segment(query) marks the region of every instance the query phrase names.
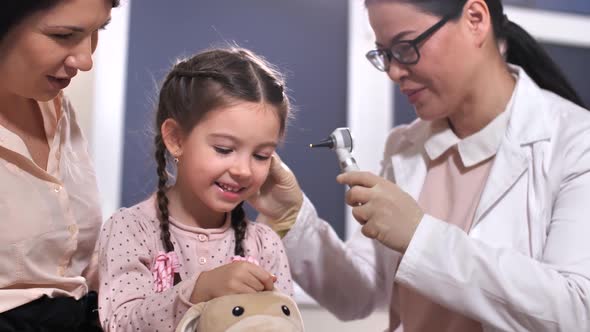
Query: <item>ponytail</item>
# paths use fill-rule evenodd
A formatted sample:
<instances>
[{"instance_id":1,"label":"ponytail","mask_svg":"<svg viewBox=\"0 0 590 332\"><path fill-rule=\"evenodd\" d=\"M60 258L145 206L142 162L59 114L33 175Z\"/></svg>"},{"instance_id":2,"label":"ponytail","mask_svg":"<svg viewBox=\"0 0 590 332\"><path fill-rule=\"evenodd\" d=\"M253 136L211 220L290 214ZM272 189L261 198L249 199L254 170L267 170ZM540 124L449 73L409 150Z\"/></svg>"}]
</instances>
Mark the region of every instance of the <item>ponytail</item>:
<instances>
[{"instance_id":1,"label":"ponytail","mask_svg":"<svg viewBox=\"0 0 590 332\"><path fill-rule=\"evenodd\" d=\"M586 108L582 100L556 64L538 42L528 33L521 27L504 16L501 25L499 38L507 43L507 49L506 58L507 62L522 67L529 76L542 88L551 91L568 100L584 108Z\"/></svg>"}]
</instances>

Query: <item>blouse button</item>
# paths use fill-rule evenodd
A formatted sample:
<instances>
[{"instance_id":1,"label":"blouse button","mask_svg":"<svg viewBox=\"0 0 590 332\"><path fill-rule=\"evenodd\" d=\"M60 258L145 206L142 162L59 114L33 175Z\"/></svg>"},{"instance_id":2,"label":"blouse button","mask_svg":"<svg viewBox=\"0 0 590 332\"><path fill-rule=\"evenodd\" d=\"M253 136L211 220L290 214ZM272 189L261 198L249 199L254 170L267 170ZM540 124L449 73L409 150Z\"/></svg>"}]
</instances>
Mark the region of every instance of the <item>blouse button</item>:
<instances>
[{"instance_id":1,"label":"blouse button","mask_svg":"<svg viewBox=\"0 0 590 332\"><path fill-rule=\"evenodd\" d=\"M202 242L208 241L207 240L207 236L203 234L199 234L198 239Z\"/></svg>"},{"instance_id":2,"label":"blouse button","mask_svg":"<svg viewBox=\"0 0 590 332\"><path fill-rule=\"evenodd\" d=\"M67 227L69 232L71 233L69 234L74 234L78 229L77 225L73 224Z\"/></svg>"},{"instance_id":3,"label":"blouse button","mask_svg":"<svg viewBox=\"0 0 590 332\"><path fill-rule=\"evenodd\" d=\"M199 263L202 265L204 265L207 261L208 260L204 257L200 257L199 259Z\"/></svg>"},{"instance_id":4,"label":"blouse button","mask_svg":"<svg viewBox=\"0 0 590 332\"><path fill-rule=\"evenodd\" d=\"M62 187L61 185L56 185L54 188L54 192L59 193L61 191Z\"/></svg>"}]
</instances>

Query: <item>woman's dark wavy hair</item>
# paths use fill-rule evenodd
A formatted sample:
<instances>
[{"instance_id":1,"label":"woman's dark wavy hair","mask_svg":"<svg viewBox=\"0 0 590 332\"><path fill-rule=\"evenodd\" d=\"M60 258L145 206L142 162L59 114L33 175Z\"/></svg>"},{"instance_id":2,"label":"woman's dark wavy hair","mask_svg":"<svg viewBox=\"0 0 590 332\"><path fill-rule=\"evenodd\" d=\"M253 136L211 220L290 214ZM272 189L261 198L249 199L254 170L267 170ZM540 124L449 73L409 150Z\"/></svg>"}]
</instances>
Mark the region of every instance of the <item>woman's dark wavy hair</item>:
<instances>
[{"instance_id":1,"label":"woman's dark wavy hair","mask_svg":"<svg viewBox=\"0 0 590 332\"><path fill-rule=\"evenodd\" d=\"M55 6L63 0L2 0L0 3L0 40L1 42L7 33L27 17L37 12L49 9ZM114 8L119 6L120 0L112 0L112 7Z\"/></svg>"},{"instance_id":2,"label":"woman's dark wavy hair","mask_svg":"<svg viewBox=\"0 0 590 332\"><path fill-rule=\"evenodd\" d=\"M166 252L174 252L174 246L170 238L168 200L166 193L168 183L167 162L171 157L164 144L160 128L165 120L172 119L181 126L182 132L189 133L205 115L212 110L242 102L264 103L272 105L278 116L280 124L280 135L284 136L287 121L290 116L290 103L286 94L284 80L278 71L263 59L247 49L232 47L207 50L188 59L178 62L167 75L161 87L156 114L155 157L157 164L158 185L157 194L157 206L161 232L160 237ZM235 255L244 256L243 240L246 233L247 223L241 202L231 213L231 225L235 232ZM180 282L180 276L175 274L175 283Z\"/></svg>"},{"instance_id":3,"label":"woman's dark wavy hair","mask_svg":"<svg viewBox=\"0 0 590 332\"><path fill-rule=\"evenodd\" d=\"M519 66L542 88L551 91L580 106L585 107L582 100L556 64L537 41L519 25L509 20L505 14L501 0L485 0L490 12L494 33L497 40L506 42L507 46L506 61ZM411 4L423 12L442 17L449 14L456 19L459 17L467 0L395 0L401 2ZM365 0L365 6L377 2L385 2L393 0Z\"/></svg>"}]
</instances>

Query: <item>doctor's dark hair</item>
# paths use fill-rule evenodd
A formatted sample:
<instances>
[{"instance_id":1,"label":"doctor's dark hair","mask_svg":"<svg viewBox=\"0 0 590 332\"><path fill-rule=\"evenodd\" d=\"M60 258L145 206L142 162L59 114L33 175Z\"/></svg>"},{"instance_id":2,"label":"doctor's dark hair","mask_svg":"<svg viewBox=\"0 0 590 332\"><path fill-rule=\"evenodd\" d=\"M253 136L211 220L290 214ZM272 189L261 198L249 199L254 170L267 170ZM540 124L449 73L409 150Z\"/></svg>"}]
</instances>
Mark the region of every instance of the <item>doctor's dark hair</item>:
<instances>
[{"instance_id":1,"label":"doctor's dark hair","mask_svg":"<svg viewBox=\"0 0 590 332\"><path fill-rule=\"evenodd\" d=\"M40 11L51 9L64 0L4 0L0 2L0 43L7 33L26 18ZM118 7L120 3L120 0L110 0L113 8Z\"/></svg>"},{"instance_id":2,"label":"doctor's dark hair","mask_svg":"<svg viewBox=\"0 0 590 332\"><path fill-rule=\"evenodd\" d=\"M489 9L495 37L498 41L505 42L507 47L505 58L507 62L522 67L526 72L541 88L551 91L580 106L585 107L582 100L556 64L538 42L527 32L517 24L509 20L505 14L501 0L484 0ZM423 12L442 17L449 14L453 19L459 18L467 0L395 0L401 2L411 4ZM366 7L373 3L392 1L394 0L364 0Z\"/></svg>"},{"instance_id":3,"label":"doctor's dark hair","mask_svg":"<svg viewBox=\"0 0 590 332\"><path fill-rule=\"evenodd\" d=\"M156 115L155 128L156 132L155 141L158 180L157 203L161 234L160 238L167 253L175 250L170 238L168 200L166 192L168 182L167 161L172 157L166 149L161 131L162 124L168 119L172 119L180 126L182 131L188 134L207 113L213 110L243 102L263 103L271 105L278 117L280 124L280 136L284 135L290 112L290 103L286 94L284 81L280 73L262 58L247 49L233 47L205 51L175 64L164 80L160 91ZM235 232L235 255L244 256L243 241L247 226L244 209L241 202L231 213L231 225Z\"/></svg>"}]
</instances>

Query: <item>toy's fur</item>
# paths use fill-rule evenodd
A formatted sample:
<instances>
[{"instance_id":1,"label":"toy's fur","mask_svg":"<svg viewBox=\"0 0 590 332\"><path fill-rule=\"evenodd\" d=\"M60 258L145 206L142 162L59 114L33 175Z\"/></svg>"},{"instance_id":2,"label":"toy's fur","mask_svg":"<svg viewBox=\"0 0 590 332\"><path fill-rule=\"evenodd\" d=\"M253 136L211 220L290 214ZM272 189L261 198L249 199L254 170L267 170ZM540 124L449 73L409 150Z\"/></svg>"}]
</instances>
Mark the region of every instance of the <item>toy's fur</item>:
<instances>
[{"instance_id":1,"label":"toy's fur","mask_svg":"<svg viewBox=\"0 0 590 332\"><path fill-rule=\"evenodd\" d=\"M189 309L177 327L176 332L251 332L304 332L302 317L295 302L288 296L275 292L259 292L261 293L229 295L217 298L210 301L197 304Z\"/></svg>"}]
</instances>

